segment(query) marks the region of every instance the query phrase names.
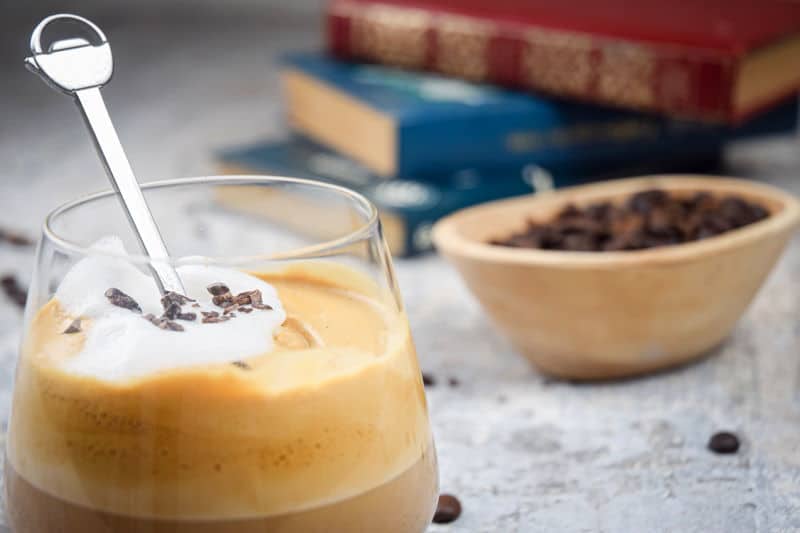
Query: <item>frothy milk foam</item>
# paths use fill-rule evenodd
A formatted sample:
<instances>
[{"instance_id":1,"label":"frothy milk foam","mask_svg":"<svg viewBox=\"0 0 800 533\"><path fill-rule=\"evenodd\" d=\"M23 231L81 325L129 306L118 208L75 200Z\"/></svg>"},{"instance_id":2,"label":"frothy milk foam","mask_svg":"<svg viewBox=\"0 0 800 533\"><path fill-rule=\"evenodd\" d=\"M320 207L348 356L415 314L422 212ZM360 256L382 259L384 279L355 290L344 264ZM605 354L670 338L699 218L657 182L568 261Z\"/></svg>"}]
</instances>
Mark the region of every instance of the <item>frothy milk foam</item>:
<instances>
[{"instance_id":1,"label":"frothy milk foam","mask_svg":"<svg viewBox=\"0 0 800 533\"><path fill-rule=\"evenodd\" d=\"M80 352L64 361L62 369L73 374L111 381L135 379L161 371L198 365L231 362L270 351L273 344L273 334L287 317L274 288L263 280L240 271L208 265L186 265L177 268L188 296L196 300L200 308L185 308L194 312L220 310L212 304L206 286L216 282L224 282L234 294L255 289L261 290L263 302L274 310L258 310L248 314L240 313L235 319L215 324L203 324L200 320L179 322L186 331L177 332L159 329L136 312L112 305L103 293L113 286L134 298L143 310L143 314L152 313L158 317L163 312L158 289L152 277L123 259L126 251L119 237L106 237L97 242L92 249L120 256L98 255L82 259L66 274L54 297L69 314L91 322L83 348Z\"/></svg>"}]
</instances>

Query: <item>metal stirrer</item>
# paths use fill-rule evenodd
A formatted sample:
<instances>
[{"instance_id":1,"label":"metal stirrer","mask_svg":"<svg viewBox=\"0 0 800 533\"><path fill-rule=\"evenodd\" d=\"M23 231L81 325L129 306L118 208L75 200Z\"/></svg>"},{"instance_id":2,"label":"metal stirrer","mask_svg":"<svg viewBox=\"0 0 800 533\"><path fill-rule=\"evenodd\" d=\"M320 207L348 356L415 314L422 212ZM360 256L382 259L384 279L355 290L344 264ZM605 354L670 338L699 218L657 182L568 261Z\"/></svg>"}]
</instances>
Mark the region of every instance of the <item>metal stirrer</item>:
<instances>
[{"instance_id":1,"label":"metal stirrer","mask_svg":"<svg viewBox=\"0 0 800 533\"><path fill-rule=\"evenodd\" d=\"M120 142L99 89L110 80L113 72L113 58L106 37L99 27L87 19L72 14L58 14L46 18L39 23L32 34L30 46L33 55L25 59L26 67L41 77L50 86L73 97L81 111L112 185L120 197L129 220L145 253L156 261L149 263L152 274L162 294L169 291L185 294L183 285L176 271L168 262L169 255L151 212L146 202ZM47 51L43 51L41 41L43 30L54 22L67 22L87 27L95 43L80 37L59 40L51 44Z\"/></svg>"}]
</instances>

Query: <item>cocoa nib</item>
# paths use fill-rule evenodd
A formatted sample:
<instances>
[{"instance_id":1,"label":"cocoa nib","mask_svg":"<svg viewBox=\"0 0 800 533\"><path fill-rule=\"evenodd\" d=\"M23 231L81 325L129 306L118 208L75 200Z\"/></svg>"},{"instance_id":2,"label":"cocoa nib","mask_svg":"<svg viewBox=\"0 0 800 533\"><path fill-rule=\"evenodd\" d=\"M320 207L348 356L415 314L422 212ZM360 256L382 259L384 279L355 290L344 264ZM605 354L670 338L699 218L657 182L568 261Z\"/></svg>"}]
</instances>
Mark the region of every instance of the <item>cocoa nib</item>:
<instances>
[{"instance_id":1,"label":"cocoa nib","mask_svg":"<svg viewBox=\"0 0 800 533\"><path fill-rule=\"evenodd\" d=\"M184 331L184 327L181 325L171 320L167 319L163 317L157 317L152 314L148 314L143 317L153 324L161 329L166 330L180 332Z\"/></svg>"},{"instance_id":2,"label":"cocoa nib","mask_svg":"<svg viewBox=\"0 0 800 533\"><path fill-rule=\"evenodd\" d=\"M180 313L181 315L182 310L180 305L176 303L170 303L165 309L163 316L170 320L174 320Z\"/></svg>"},{"instance_id":3,"label":"cocoa nib","mask_svg":"<svg viewBox=\"0 0 800 533\"><path fill-rule=\"evenodd\" d=\"M213 296L221 296L225 294L229 294L230 290L226 284L220 282L211 284L207 288L208 292Z\"/></svg>"},{"instance_id":4,"label":"cocoa nib","mask_svg":"<svg viewBox=\"0 0 800 533\"><path fill-rule=\"evenodd\" d=\"M190 321L195 321L197 318L197 314L193 312L188 312L186 313L178 313L175 318L179 320Z\"/></svg>"},{"instance_id":5,"label":"cocoa nib","mask_svg":"<svg viewBox=\"0 0 800 533\"><path fill-rule=\"evenodd\" d=\"M142 313L142 310L138 303L131 297L120 290L115 288L109 288L104 294L111 304L123 308L131 310L138 313Z\"/></svg>"},{"instance_id":6,"label":"cocoa nib","mask_svg":"<svg viewBox=\"0 0 800 533\"><path fill-rule=\"evenodd\" d=\"M228 307L234 303L234 298L232 294L228 292L223 294L213 296L212 301L214 304L220 307Z\"/></svg>"},{"instance_id":7,"label":"cocoa nib","mask_svg":"<svg viewBox=\"0 0 800 533\"><path fill-rule=\"evenodd\" d=\"M215 316L204 316L201 322L204 324L208 324L219 323L224 322L230 319L230 315L222 316L217 315Z\"/></svg>"},{"instance_id":8,"label":"cocoa nib","mask_svg":"<svg viewBox=\"0 0 800 533\"><path fill-rule=\"evenodd\" d=\"M260 303L255 303L251 304L252 308L262 310L273 310L273 307L269 305Z\"/></svg>"},{"instance_id":9,"label":"cocoa nib","mask_svg":"<svg viewBox=\"0 0 800 533\"><path fill-rule=\"evenodd\" d=\"M262 303L262 295L260 290L254 290L250 291L245 291L240 293L235 297L234 302L239 305L260 304Z\"/></svg>"},{"instance_id":10,"label":"cocoa nib","mask_svg":"<svg viewBox=\"0 0 800 533\"><path fill-rule=\"evenodd\" d=\"M237 360L237 361L232 362L233 365L244 370L251 370L251 368L246 362Z\"/></svg>"},{"instance_id":11,"label":"cocoa nib","mask_svg":"<svg viewBox=\"0 0 800 533\"><path fill-rule=\"evenodd\" d=\"M168 309L170 306L175 305L181 306L196 301L186 296L172 291L167 291L161 299L161 302L164 309Z\"/></svg>"},{"instance_id":12,"label":"cocoa nib","mask_svg":"<svg viewBox=\"0 0 800 533\"><path fill-rule=\"evenodd\" d=\"M81 330L81 321L80 319L76 319L71 322L71 324L62 332L65 334L72 334L79 333Z\"/></svg>"}]
</instances>

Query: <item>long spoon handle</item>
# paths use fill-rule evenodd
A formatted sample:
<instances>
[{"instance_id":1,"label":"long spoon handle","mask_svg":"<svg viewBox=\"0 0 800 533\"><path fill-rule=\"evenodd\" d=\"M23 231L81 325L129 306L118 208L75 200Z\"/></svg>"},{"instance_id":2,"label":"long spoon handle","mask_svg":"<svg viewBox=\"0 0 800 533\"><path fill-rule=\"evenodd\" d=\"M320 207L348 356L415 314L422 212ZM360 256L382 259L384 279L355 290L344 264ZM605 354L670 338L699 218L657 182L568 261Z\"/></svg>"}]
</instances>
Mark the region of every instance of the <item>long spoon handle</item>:
<instances>
[{"instance_id":1,"label":"long spoon handle","mask_svg":"<svg viewBox=\"0 0 800 533\"><path fill-rule=\"evenodd\" d=\"M25 60L26 66L41 77L52 87L73 97L82 113L107 174L122 203L130 223L145 253L153 260L149 264L154 279L162 294L171 291L185 294L185 290L176 271L169 262L169 254L121 144L99 89L111 79L113 71L113 59L107 39L99 27L86 19L73 15L63 14L50 16L38 24L31 37L31 50L33 55ZM46 51L42 48L42 35L46 27L56 21L76 25L90 38L77 37L59 40L52 43Z\"/></svg>"}]
</instances>

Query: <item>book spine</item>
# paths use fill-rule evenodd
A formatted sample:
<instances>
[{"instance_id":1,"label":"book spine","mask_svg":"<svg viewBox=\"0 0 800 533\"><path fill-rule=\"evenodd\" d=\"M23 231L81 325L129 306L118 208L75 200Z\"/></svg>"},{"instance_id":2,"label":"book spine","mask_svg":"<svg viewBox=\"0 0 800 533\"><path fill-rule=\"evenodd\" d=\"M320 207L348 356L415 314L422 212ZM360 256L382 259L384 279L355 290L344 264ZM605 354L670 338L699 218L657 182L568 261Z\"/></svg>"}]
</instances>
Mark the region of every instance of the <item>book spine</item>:
<instances>
[{"instance_id":1,"label":"book spine","mask_svg":"<svg viewBox=\"0 0 800 533\"><path fill-rule=\"evenodd\" d=\"M734 121L733 89L738 58L727 54L685 46L616 39L531 25L513 24L416 8L345 0L333 0L329 5L326 24L329 51L340 58L363 60L407 68L433 71L470 80L545 92L556 95L632 109L714 121Z\"/></svg>"}]
</instances>

